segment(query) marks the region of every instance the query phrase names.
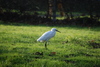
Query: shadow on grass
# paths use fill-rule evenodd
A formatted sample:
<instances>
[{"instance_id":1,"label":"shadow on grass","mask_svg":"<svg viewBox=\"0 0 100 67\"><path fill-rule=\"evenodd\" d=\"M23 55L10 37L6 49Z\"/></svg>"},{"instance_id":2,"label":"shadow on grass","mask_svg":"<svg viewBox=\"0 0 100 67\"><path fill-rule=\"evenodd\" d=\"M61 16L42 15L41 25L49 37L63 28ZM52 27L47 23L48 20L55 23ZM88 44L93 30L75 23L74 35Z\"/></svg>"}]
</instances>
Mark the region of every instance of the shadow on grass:
<instances>
[{"instance_id":1,"label":"shadow on grass","mask_svg":"<svg viewBox=\"0 0 100 67\"><path fill-rule=\"evenodd\" d=\"M53 21L51 25L45 23L41 24L35 24L37 25L33 24L25 23L16 22L12 22L0 21L0 25L5 25L18 26L34 26L47 27L68 27L70 29L77 29L75 30L80 29L85 29L93 31L100 31L100 27L98 26L93 26L91 27L92 26L87 26L75 25L61 25L57 24L59 25L53 24Z\"/></svg>"}]
</instances>

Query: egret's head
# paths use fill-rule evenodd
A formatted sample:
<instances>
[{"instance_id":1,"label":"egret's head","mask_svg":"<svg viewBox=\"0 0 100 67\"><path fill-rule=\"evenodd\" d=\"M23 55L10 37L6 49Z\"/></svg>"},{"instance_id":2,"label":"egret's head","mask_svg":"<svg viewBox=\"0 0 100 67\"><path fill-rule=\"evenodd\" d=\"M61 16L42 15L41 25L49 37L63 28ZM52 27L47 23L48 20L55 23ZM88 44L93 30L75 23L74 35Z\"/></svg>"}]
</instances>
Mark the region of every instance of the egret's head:
<instances>
[{"instance_id":1,"label":"egret's head","mask_svg":"<svg viewBox=\"0 0 100 67\"><path fill-rule=\"evenodd\" d=\"M52 28L51 31L56 31L62 33L56 29L57 28Z\"/></svg>"}]
</instances>

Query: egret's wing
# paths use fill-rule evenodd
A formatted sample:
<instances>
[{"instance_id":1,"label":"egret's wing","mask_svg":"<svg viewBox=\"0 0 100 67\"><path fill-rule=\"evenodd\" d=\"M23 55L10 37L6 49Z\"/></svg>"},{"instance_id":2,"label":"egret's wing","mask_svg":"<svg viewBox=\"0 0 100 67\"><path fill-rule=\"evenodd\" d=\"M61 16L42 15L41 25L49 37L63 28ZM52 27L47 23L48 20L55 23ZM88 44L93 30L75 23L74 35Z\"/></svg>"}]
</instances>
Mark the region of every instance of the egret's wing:
<instances>
[{"instance_id":1,"label":"egret's wing","mask_svg":"<svg viewBox=\"0 0 100 67\"><path fill-rule=\"evenodd\" d=\"M49 31L45 33L38 39L36 40L42 42L44 41L47 41L55 35L55 32Z\"/></svg>"}]
</instances>

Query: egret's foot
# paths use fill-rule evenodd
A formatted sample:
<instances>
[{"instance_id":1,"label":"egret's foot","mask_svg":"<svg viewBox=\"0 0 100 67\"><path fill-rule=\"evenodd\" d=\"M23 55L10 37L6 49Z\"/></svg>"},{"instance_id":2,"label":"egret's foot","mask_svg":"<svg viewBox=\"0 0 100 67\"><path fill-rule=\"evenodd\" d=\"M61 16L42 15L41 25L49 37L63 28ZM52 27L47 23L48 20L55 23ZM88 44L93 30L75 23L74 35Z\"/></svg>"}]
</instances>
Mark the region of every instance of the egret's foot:
<instances>
[{"instance_id":1,"label":"egret's foot","mask_svg":"<svg viewBox=\"0 0 100 67\"><path fill-rule=\"evenodd\" d=\"M44 48L47 50L48 50L48 48Z\"/></svg>"},{"instance_id":2,"label":"egret's foot","mask_svg":"<svg viewBox=\"0 0 100 67\"><path fill-rule=\"evenodd\" d=\"M46 48L47 48L46 44L45 47Z\"/></svg>"}]
</instances>

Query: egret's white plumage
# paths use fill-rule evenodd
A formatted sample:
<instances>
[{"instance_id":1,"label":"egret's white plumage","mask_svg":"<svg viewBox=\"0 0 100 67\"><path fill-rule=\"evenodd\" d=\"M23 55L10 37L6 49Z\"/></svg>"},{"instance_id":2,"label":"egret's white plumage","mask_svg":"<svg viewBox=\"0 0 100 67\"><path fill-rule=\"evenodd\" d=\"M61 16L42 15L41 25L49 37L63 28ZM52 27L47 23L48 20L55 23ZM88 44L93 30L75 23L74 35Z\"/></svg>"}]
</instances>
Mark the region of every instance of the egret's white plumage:
<instances>
[{"instance_id":1,"label":"egret's white plumage","mask_svg":"<svg viewBox=\"0 0 100 67\"><path fill-rule=\"evenodd\" d=\"M49 39L55 36L57 30L59 32L56 28L52 28L51 31L48 31L44 33L41 37L37 39L37 41L42 42L46 42L45 45L46 48L46 44Z\"/></svg>"}]
</instances>

